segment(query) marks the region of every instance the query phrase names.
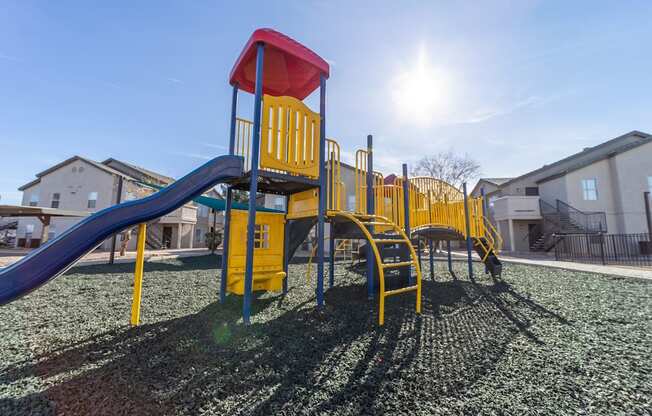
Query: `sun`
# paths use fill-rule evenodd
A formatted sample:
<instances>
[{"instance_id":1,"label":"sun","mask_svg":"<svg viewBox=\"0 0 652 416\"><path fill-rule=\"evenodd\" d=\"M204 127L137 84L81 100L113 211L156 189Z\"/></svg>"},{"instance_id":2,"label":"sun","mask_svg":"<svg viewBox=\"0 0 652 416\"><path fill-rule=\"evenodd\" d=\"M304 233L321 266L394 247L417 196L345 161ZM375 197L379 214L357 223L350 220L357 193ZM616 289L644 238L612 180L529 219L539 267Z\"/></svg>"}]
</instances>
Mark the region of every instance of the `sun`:
<instances>
[{"instance_id":1,"label":"sun","mask_svg":"<svg viewBox=\"0 0 652 416\"><path fill-rule=\"evenodd\" d=\"M445 87L445 83L441 72L432 67L428 61L425 47L421 47L416 64L394 78L392 85L392 96L398 117L403 121L412 122L422 125L427 125L437 118L442 106Z\"/></svg>"}]
</instances>

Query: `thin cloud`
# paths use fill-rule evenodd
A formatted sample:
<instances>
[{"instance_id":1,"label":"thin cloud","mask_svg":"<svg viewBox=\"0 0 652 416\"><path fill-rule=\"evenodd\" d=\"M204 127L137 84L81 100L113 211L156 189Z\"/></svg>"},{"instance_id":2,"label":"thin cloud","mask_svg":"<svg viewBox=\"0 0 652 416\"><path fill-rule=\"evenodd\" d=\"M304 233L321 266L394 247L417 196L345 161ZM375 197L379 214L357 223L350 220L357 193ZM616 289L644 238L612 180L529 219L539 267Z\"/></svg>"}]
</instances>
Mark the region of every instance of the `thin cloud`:
<instances>
[{"instance_id":1,"label":"thin cloud","mask_svg":"<svg viewBox=\"0 0 652 416\"><path fill-rule=\"evenodd\" d=\"M544 97L533 95L508 106L484 110L479 110L473 113L470 117L464 118L450 124L474 124L484 122L497 117L504 116L514 113L522 109L539 105L543 105L556 100L571 93L572 92L566 92Z\"/></svg>"},{"instance_id":2,"label":"thin cloud","mask_svg":"<svg viewBox=\"0 0 652 416\"><path fill-rule=\"evenodd\" d=\"M205 147L221 150L228 150L228 147L224 145L216 144L212 143L202 142L201 145Z\"/></svg>"},{"instance_id":3,"label":"thin cloud","mask_svg":"<svg viewBox=\"0 0 652 416\"><path fill-rule=\"evenodd\" d=\"M177 78L169 77L165 79L171 83L179 84L183 84L183 81Z\"/></svg>"},{"instance_id":4,"label":"thin cloud","mask_svg":"<svg viewBox=\"0 0 652 416\"><path fill-rule=\"evenodd\" d=\"M177 156L185 157L194 159L203 160L208 160L213 159L214 156L188 152L171 152L170 154Z\"/></svg>"},{"instance_id":5,"label":"thin cloud","mask_svg":"<svg viewBox=\"0 0 652 416\"><path fill-rule=\"evenodd\" d=\"M21 59L17 58L17 57L5 54L0 52L0 59L17 62L21 61Z\"/></svg>"}]
</instances>

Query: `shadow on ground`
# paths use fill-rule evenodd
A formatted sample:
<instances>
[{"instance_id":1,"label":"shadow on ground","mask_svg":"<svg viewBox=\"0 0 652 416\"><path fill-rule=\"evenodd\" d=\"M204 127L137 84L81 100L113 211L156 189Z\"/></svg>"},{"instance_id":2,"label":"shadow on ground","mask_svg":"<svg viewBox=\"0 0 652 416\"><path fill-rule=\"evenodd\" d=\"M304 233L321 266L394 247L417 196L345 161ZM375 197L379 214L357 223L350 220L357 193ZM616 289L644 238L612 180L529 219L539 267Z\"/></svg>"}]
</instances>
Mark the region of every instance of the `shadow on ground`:
<instances>
[{"instance_id":1,"label":"shadow on ground","mask_svg":"<svg viewBox=\"0 0 652 416\"><path fill-rule=\"evenodd\" d=\"M423 316L415 316L413 295L388 299L385 327L376 327L376 302L366 301L366 289L360 285L336 286L326 292L326 308L315 309L313 298L288 310L273 320L244 327L240 322L240 300L231 296L225 305L212 303L196 314L130 329L120 328L0 371L0 384L20 383L21 379L36 376L54 381L41 393L17 399L0 399L0 408L39 408L39 413L90 414L272 414L287 413L378 414L428 408L442 398L460 395L494 367L513 338L521 333L534 343L542 342L529 329L532 316L552 318L564 323L565 319L517 293L506 283L484 285L461 281L439 282L423 280ZM254 314L278 305L284 298L278 296L258 298L254 303Z\"/></svg>"},{"instance_id":2,"label":"shadow on ground","mask_svg":"<svg viewBox=\"0 0 652 416\"><path fill-rule=\"evenodd\" d=\"M155 257L152 259L146 259L144 265L146 273L159 271L168 272L185 272L195 270L219 270L221 267L221 255L215 254L216 255L199 256L181 257L174 259L167 259L164 261L157 261ZM112 265L107 264L87 265L76 266L66 273L68 274L80 274L89 275L113 273L120 274L133 274L135 266L132 261L131 263L116 263Z\"/></svg>"}]
</instances>

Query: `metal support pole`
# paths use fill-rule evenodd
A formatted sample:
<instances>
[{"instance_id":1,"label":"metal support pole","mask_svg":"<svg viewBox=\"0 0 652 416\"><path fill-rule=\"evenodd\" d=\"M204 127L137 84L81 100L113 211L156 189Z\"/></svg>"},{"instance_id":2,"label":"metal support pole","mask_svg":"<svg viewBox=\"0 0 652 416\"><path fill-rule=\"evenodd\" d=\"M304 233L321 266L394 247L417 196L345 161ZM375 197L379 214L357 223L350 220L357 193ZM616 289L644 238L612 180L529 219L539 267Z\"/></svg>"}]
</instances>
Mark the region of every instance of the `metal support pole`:
<instances>
[{"instance_id":1,"label":"metal support pole","mask_svg":"<svg viewBox=\"0 0 652 416\"><path fill-rule=\"evenodd\" d=\"M468 202L467 186L466 181L463 185L464 208L465 214L465 227L466 235L467 255L468 269L469 279L472 280L474 279L473 273L472 252L472 242L470 232L470 216Z\"/></svg>"},{"instance_id":2,"label":"metal support pole","mask_svg":"<svg viewBox=\"0 0 652 416\"><path fill-rule=\"evenodd\" d=\"M250 182L248 212L246 259L244 282L243 315L244 324L250 324L252 290L253 280L254 244L256 212L256 200L258 180L258 171L260 138L261 110L263 87L264 43L257 43L256 68L256 82L255 87L253 131L251 155L251 161Z\"/></svg>"},{"instance_id":3,"label":"metal support pole","mask_svg":"<svg viewBox=\"0 0 652 416\"><path fill-rule=\"evenodd\" d=\"M450 273L454 276L455 276L453 271L452 262L451 248L451 244L450 240L447 240L447 255L448 269Z\"/></svg>"},{"instance_id":4,"label":"metal support pole","mask_svg":"<svg viewBox=\"0 0 652 416\"><path fill-rule=\"evenodd\" d=\"M410 219L409 183L408 174L408 169L407 164L402 164L403 188L403 196L404 218L404 225L405 233L410 243L412 238L411 234ZM408 280L410 285L414 285L414 281L411 270L408 267ZM421 255L420 246L418 242L417 247L419 258L419 267L421 267Z\"/></svg>"},{"instance_id":5,"label":"metal support pole","mask_svg":"<svg viewBox=\"0 0 652 416\"><path fill-rule=\"evenodd\" d=\"M288 222L287 218L284 227L284 271L286 275L283 281L283 294L287 294L288 290L289 268L290 255L289 250L289 241L290 235ZM289 198L290 197L286 196L285 201L286 214L286 218L289 210Z\"/></svg>"},{"instance_id":6,"label":"metal support pole","mask_svg":"<svg viewBox=\"0 0 652 416\"><path fill-rule=\"evenodd\" d=\"M368 215L372 215L375 213L374 200L374 191L373 187L374 183L373 170L373 139L372 135L367 135L367 165L366 188L367 212ZM374 267L375 257L371 246L372 242L370 240L367 245L367 250L366 254L367 260L367 276L368 298L373 299L375 290L374 289ZM370 226L368 231L373 235L374 233L373 229L376 227Z\"/></svg>"},{"instance_id":7,"label":"metal support pole","mask_svg":"<svg viewBox=\"0 0 652 416\"><path fill-rule=\"evenodd\" d=\"M137 253L135 266L134 283L133 295L130 322L133 327L139 325L141 301L142 295L142 283L144 271L144 254L146 238L146 223L141 223L138 228Z\"/></svg>"},{"instance_id":8,"label":"metal support pole","mask_svg":"<svg viewBox=\"0 0 652 416\"><path fill-rule=\"evenodd\" d=\"M329 235L329 288L332 288L334 285L334 280L335 258L335 251L336 247L335 240L333 233L333 223L330 224Z\"/></svg>"},{"instance_id":9,"label":"metal support pole","mask_svg":"<svg viewBox=\"0 0 652 416\"><path fill-rule=\"evenodd\" d=\"M233 197L231 188L227 187L224 217L223 240L222 245L223 247L221 259L222 271L220 282L220 303L224 303L226 299L226 292L228 277L228 262L229 250L230 228L232 201ZM237 110L238 84L233 85L231 112L230 128L229 145L229 155L234 155L235 147L236 118Z\"/></svg>"},{"instance_id":10,"label":"metal support pole","mask_svg":"<svg viewBox=\"0 0 652 416\"><path fill-rule=\"evenodd\" d=\"M433 243L432 239L429 239L429 252L430 268L430 272L431 280L435 281L434 280L435 278L434 267L434 252Z\"/></svg>"},{"instance_id":11,"label":"metal support pole","mask_svg":"<svg viewBox=\"0 0 652 416\"><path fill-rule=\"evenodd\" d=\"M316 297L318 306L323 306L324 302L324 243L325 235L324 228L326 212L327 192L327 182L325 153L326 137L326 79L323 74L320 77L320 127L319 150L319 200L317 228L318 249L317 282Z\"/></svg>"},{"instance_id":12,"label":"metal support pole","mask_svg":"<svg viewBox=\"0 0 652 416\"><path fill-rule=\"evenodd\" d=\"M112 238L111 247L110 257L109 260L109 264L114 264L116 246L117 234L114 234ZM123 177L119 176L117 193L116 200L116 205L121 203L121 199L123 187Z\"/></svg>"},{"instance_id":13,"label":"metal support pole","mask_svg":"<svg viewBox=\"0 0 652 416\"><path fill-rule=\"evenodd\" d=\"M432 280L434 281L434 277L435 273L434 272L433 243L432 238L428 238L429 245L430 275ZM430 189L428 192L428 219L432 227L433 222L432 217L432 192Z\"/></svg>"},{"instance_id":14,"label":"metal support pole","mask_svg":"<svg viewBox=\"0 0 652 416\"><path fill-rule=\"evenodd\" d=\"M329 162L328 183L329 207L332 209L338 209L337 188L335 158L334 152L331 152L329 156ZM329 288L334 287L335 254L335 250L336 246L334 230L334 223L330 221L329 228Z\"/></svg>"}]
</instances>

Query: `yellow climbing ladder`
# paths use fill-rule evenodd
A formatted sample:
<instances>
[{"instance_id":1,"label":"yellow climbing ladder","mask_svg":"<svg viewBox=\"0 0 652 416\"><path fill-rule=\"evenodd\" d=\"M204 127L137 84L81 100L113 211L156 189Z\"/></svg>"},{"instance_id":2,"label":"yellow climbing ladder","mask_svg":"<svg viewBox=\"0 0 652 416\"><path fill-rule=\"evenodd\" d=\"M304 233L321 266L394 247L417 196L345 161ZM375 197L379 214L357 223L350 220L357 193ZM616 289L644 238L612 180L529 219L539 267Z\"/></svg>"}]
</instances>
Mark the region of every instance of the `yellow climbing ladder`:
<instances>
[{"instance_id":1,"label":"yellow climbing ladder","mask_svg":"<svg viewBox=\"0 0 652 416\"><path fill-rule=\"evenodd\" d=\"M328 211L327 215L330 217L342 217L357 225L369 243L375 257L379 275L379 304L378 319L379 325L384 325L385 299L389 296L397 295L408 292L416 292L416 303L415 310L418 315L421 311L421 284L422 276L416 253L408 237L400 227L388 219L378 215L356 214L343 211ZM398 268L407 267L414 268L416 275L415 283L409 286L392 290L386 290L385 274L385 270ZM387 244L403 244L408 247L410 255L410 261L394 262L384 263L378 246ZM381 238L375 236L374 227L379 227L383 229L384 234L389 234L387 237Z\"/></svg>"}]
</instances>

